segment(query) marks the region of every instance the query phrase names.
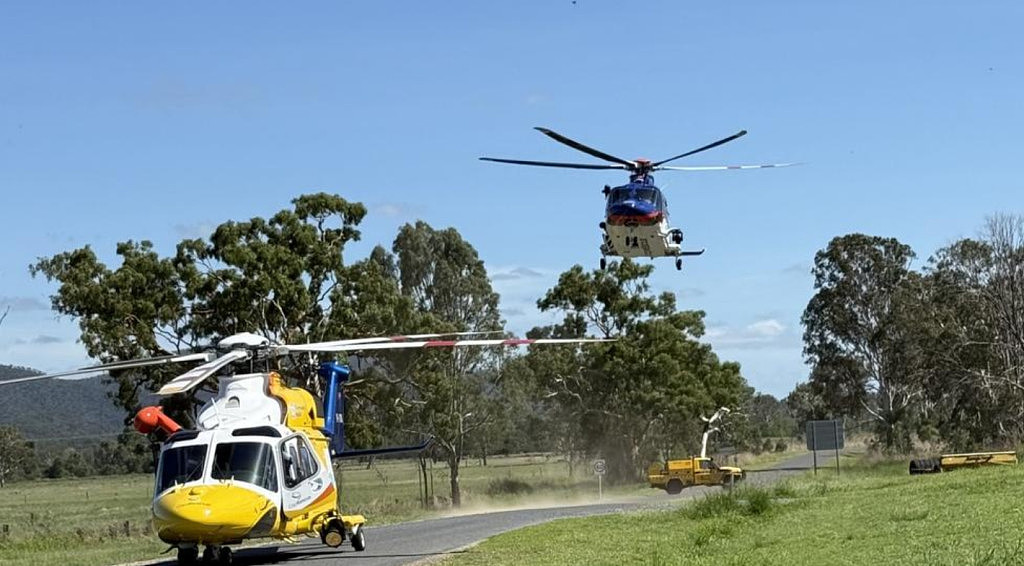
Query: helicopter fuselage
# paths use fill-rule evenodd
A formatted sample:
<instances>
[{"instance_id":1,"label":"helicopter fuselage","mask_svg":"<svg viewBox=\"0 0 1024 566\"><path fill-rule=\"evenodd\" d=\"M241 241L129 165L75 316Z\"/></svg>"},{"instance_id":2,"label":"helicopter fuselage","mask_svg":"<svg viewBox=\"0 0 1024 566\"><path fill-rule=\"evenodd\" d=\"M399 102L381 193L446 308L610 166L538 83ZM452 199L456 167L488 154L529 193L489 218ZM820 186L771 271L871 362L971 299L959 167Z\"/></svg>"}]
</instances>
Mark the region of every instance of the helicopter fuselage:
<instances>
[{"instance_id":1,"label":"helicopter fuselage","mask_svg":"<svg viewBox=\"0 0 1024 566\"><path fill-rule=\"evenodd\" d=\"M161 540L179 547L217 546L236 544L247 538L270 537L281 538L303 533L325 533L331 525L341 538L355 535L365 521L361 515L341 516L338 506L336 485L321 407L307 391L284 386L276 372L221 377L218 396L208 402L198 415L198 430L181 430L168 437L161 450L152 505L154 529Z\"/></svg>"},{"instance_id":2,"label":"helicopter fuselage","mask_svg":"<svg viewBox=\"0 0 1024 566\"><path fill-rule=\"evenodd\" d=\"M682 230L670 227L666 199L650 175L636 176L627 184L615 187L605 187L606 207L605 220L601 224L604 233L601 251L603 256L634 257L673 257L681 255Z\"/></svg>"}]
</instances>

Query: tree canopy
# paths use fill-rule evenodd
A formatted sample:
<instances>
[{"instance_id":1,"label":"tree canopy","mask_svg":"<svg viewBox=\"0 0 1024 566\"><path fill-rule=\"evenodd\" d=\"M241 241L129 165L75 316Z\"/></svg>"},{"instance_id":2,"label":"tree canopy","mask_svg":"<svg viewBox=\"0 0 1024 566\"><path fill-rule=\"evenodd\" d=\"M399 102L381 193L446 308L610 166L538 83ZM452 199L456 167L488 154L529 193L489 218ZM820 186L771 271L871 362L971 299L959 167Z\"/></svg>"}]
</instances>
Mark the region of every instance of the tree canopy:
<instances>
[{"instance_id":1,"label":"tree canopy","mask_svg":"<svg viewBox=\"0 0 1024 566\"><path fill-rule=\"evenodd\" d=\"M692 452L699 442L700 418L721 406L740 408L754 399L736 363L722 362L703 341L704 312L678 309L673 293L652 293L648 280L654 267L626 260L590 273L575 265L537 303L541 310L563 313L562 323L531 330L530 336L613 337L617 342L591 345L536 347L523 356L493 348L375 353L354 359L355 374L349 384L346 430L352 446L375 446L426 434L435 437L435 455L448 464L452 503L460 503L459 469L466 456L512 447L562 450L573 461L598 455L609 459L612 479L635 478L650 459ZM497 295L477 250L453 228L437 229L420 220L400 227L390 249L377 245L367 257L346 264L345 245L358 239L365 206L322 193L298 196L290 207L269 217L221 223L208 238L183 239L169 256L161 255L152 242L127 240L115 248L120 265L107 267L89 246L38 259L30 271L59 285L51 300L55 311L76 318L88 353L102 362L197 350L228 335L249 330L285 343L416 332L504 332ZM124 370L111 378L119 385L113 400L131 414L139 408L140 392L156 390L182 368ZM320 394L312 355L282 360L279 369L289 380ZM189 423L196 397L175 396L164 401L173 418ZM77 465L70 454L59 465ZM125 463L105 467L126 469L137 464Z\"/></svg>"}]
</instances>

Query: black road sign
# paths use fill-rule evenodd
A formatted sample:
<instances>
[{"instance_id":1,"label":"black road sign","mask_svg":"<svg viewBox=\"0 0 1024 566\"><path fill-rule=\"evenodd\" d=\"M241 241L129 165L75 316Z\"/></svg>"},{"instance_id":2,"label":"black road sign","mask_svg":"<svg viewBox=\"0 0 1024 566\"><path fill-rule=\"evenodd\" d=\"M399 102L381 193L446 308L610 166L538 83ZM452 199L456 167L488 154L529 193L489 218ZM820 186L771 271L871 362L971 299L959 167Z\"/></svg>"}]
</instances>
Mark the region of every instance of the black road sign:
<instances>
[{"instance_id":1,"label":"black road sign","mask_svg":"<svg viewBox=\"0 0 1024 566\"><path fill-rule=\"evenodd\" d=\"M819 420L817 421L808 421L805 428L807 445L807 449L812 451L821 450L840 450L844 448L844 432L842 420Z\"/></svg>"}]
</instances>

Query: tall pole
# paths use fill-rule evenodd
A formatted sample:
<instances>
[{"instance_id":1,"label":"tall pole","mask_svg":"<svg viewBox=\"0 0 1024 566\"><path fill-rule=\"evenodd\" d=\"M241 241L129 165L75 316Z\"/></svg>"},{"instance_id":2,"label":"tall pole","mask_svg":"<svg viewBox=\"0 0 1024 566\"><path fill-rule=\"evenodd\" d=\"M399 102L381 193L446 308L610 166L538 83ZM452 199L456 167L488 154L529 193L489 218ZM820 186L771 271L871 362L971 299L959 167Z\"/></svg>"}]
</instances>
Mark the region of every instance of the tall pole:
<instances>
[{"instance_id":1,"label":"tall pole","mask_svg":"<svg viewBox=\"0 0 1024 566\"><path fill-rule=\"evenodd\" d=\"M840 474L839 442L838 429L838 419L833 419L834 432L835 448L835 452L836 466L837 476L841 475Z\"/></svg>"},{"instance_id":2,"label":"tall pole","mask_svg":"<svg viewBox=\"0 0 1024 566\"><path fill-rule=\"evenodd\" d=\"M816 427L812 421L811 426L811 443L813 456L813 460L814 474L817 475L817 467L816 444Z\"/></svg>"}]
</instances>

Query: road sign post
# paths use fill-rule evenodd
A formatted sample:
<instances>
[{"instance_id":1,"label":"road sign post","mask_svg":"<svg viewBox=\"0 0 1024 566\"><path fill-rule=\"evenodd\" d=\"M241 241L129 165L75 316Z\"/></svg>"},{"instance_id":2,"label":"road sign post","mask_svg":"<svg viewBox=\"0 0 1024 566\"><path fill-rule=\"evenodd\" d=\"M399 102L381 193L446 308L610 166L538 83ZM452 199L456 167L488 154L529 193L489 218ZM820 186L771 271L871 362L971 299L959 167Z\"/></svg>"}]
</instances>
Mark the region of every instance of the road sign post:
<instances>
[{"instance_id":1,"label":"road sign post","mask_svg":"<svg viewBox=\"0 0 1024 566\"><path fill-rule=\"evenodd\" d=\"M834 420L826 420L808 421L805 428L807 445L807 449L813 451L815 475L817 471L817 450L835 450L837 476L840 472L839 463L839 452L844 446L844 433L842 421L834 418Z\"/></svg>"},{"instance_id":2,"label":"road sign post","mask_svg":"<svg viewBox=\"0 0 1024 566\"><path fill-rule=\"evenodd\" d=\"M836 443L835 454L837 475L838 477L840 474L840 465L839 442ZM839 435L838 425L839 421L834 419L833 424L834 430L834 434L838 439Z\"/></svg>"},{"instance_id":3,"label":"road sign post","mask_svg":"<svg viewBox=\"0 0 1024 566\"><path fill-rule=\"evenodd\" d=\"M599 484L599 500L603 500L603 476L606 472L606 464L604 459L599 459L594 462L594 473L598 476Z\"/></svg>"}]
</instances>

